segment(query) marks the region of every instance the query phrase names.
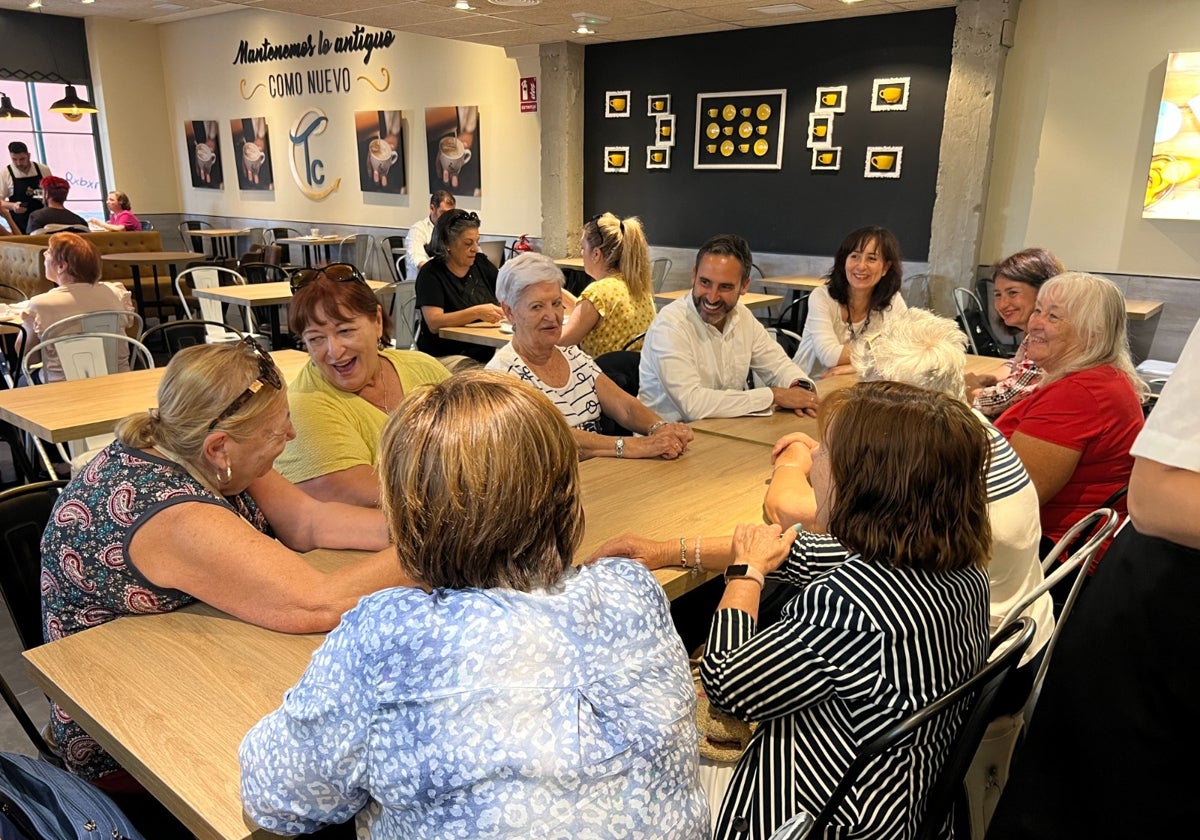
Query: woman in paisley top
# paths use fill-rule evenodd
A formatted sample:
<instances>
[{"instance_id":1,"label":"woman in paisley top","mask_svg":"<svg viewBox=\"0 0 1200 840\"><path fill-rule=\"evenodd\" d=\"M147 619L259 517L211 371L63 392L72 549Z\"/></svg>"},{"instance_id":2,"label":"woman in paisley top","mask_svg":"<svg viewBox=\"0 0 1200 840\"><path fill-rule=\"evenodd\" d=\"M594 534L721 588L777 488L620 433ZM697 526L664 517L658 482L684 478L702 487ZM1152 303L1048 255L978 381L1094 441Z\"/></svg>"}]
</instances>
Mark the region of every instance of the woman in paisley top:
<instances>
[{"instance_id":1,"label":"woman in paisley top","mask_svg":"<svg viewBox=\"0 0 1200 840\"><path fill-rule=\"evenodd\" d=\"M362 594L404 581L388 543L386 528L380 511L314 500L274 472L271 464L293 434L285 389L275 364L251 338L235 345L206 345L183 349L170 361L158 391L158 407L126 418L117 427L117 438L71 481L56 504L41 543L44 635L49 642L126 615L161 613L201 600L246 621L283 632L306 633L331 629ZM50 729L69 769L86 778L121 785L127 774L60 707L53 706ZM328 574L318 572L296 553L320 547L368 549L380 552Z\"/></svg>"},{"instance_id":2,"label":"woman in paisley top","mask_svg":"<svg viewBox=\"0 0 1200 840\"><path fill-rule=\"evenodd\" d=\"M603 456L675 459L683 453L694 435L687 425L665 421L603 373L590 356L576 346L559 347L563 318L563 274L548 256L530 252L510 260L500 269L497 290L505 316L513 325L513 341L498 350L487 367L519 378L543 391L565 417L578 446L580 459ZM602 412L622 428L642 434L627 438L602 434L600 422Z\"/></svg>"},{"instance_id":3,"label":"woman in paisley top","mask_svg":"<svg viewBox=\"0 0 1200 840\"><path fill-rule=\"evenodd\" d=\"M708 808L698 784L694 693L682 644L672 625L666 596L649 570L627 558L607 558L587 567L572 567L584 527L575 443L561 414L534 387L478 369L457 374L433 388L410 395L385 426L381 448L382 500L402 569L419 584L366 595L317 650L300 682L285 694L282 706L250 730L240 749L243 803L252 821L276 834L307 832L357 816L357 836L376 838L702 838L708 834Z\"/></svg>"}]
</instances>

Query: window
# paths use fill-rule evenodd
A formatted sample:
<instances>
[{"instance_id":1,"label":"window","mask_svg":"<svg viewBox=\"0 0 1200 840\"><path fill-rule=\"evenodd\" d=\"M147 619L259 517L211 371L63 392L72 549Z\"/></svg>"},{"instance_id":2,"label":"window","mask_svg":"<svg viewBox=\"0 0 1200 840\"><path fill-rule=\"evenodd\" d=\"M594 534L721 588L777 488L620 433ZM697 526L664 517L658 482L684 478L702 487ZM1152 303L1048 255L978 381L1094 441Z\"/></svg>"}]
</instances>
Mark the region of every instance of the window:
<instances>
[{"instance_id":1,"label":"window","mask_svg":"<svg viewBox=\"0 0 1200 840\"><path fill-rule=\"evenodd\" d=\"M63 115L49 110L50 105L64 96L65 86L61 83L9 81L0 81L0 89L11 98L13 106L30 114L32 119L0 120L0 165L8 165L7 144L15 140L23 140L29 148L32 159L50 167L54 174L67 180L72 186L65 206L84 218L108 218L105 203L107 191L103 180L93 115L84 115L76 121L70 121ZM91 100L91 92L86 85L75 85L77 93L83 99Z\"/></svg>"}]
</instances>

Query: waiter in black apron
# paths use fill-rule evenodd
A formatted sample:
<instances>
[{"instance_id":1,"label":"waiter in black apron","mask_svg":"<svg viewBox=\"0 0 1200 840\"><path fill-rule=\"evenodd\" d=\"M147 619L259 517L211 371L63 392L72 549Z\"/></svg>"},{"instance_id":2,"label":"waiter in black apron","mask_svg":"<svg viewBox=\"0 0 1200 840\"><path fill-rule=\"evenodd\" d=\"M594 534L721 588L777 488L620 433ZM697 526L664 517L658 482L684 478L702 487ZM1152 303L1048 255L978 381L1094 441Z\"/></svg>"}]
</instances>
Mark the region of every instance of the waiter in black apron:
<instances>
[{"instance_id":1,"label":"waiter in black apron","mask_svg":"<svg viewBox=\"0 0 1200 840\"><path fill-rule=\"evenodd\" d=\"M0 174L0 189L3 193L4 206L9 212L14 223L19 230L13 230L14 234L27 232L27 224L29 216L33 211L44 207L40 185L41 180L52 173L49 168L43 164L31 161L28 148L23 141L13 141L8 146L11 162Z\"/></svg>"}]
</instances>

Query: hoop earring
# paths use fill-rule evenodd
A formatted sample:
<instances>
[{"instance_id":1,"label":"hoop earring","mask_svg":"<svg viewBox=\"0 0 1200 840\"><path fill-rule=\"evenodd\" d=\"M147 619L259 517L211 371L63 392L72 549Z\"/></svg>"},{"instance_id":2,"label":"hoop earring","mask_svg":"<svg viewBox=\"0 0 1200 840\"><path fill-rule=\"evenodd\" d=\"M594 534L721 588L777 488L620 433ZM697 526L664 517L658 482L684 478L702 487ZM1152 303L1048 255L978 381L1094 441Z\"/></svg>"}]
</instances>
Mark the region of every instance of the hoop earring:
<instances>
[{"instance_id":1,"label":"hoop earring","mask_svg":"<svg viewBox=\"0 0 1200 840\"><path fill-rule=\"evenodd\" d=\"M219 483L224 486L230 483L232 478L232 465L227 463L223 476L219 476Z\"/></svg>"}]
</instances>

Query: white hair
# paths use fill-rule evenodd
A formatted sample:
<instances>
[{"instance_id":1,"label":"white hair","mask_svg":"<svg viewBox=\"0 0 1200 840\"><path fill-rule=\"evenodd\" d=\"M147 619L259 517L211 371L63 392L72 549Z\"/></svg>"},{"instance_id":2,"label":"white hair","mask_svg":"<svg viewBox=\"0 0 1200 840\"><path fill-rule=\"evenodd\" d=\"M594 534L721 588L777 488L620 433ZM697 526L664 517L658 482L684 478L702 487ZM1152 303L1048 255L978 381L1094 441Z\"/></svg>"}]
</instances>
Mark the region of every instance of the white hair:
<instances>
[{"instance_id":1,"label":"white hair","mask_svg":"<svg viewBox=\"0 0 1200 840\"><path fill-rule=\"evenodd\" d=\"M522 293L530 286L548 282L555 282L561 287L565 286L562 272L550 257L536 252L527 252L505 262L499 271L496 288L497 300L515 308Z\"/></svg>"},{"instance_id":2,"label":"white hair","mask_svg":"<svg viewBox=\"0 0 1200 840\"><path fill-rule=\"evenodd\" d=\"M868 340L853 342L850 360L864 381L877 380L896 381L947 395L958 400L965 400L965 350L967 338L955 321L922 309L912 308L889 318L881 332Z\"/></svg>"}]
</instances>

